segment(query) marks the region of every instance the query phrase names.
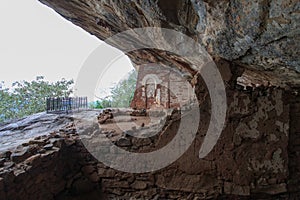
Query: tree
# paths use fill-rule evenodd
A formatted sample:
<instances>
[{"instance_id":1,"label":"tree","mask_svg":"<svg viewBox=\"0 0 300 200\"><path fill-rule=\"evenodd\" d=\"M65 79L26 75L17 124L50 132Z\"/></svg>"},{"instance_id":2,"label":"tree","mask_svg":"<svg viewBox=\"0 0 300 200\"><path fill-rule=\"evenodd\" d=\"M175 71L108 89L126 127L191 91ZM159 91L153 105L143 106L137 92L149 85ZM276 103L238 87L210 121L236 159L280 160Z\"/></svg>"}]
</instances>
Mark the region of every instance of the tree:
<instances>
[{"instance_id":1,"label":"tree","mask_svg":"<svg viewBox=\"0 0 300 200\"><path fill-rule=\"evenodd\" d=\"M127 77L118 82L115 86L111 88L111 95L107 96L106 97L96 101L89 103L89 107L93 109L99 109L111 107L119 107L117 108L125 107L129 107L132 100L133 99L136 86L137 78L137 74L135 70L131 70L133 71L130 71Z\"/></svg>"},{"instance_id":2,"label":"tree","mask_svg":"<svg viewBox=\"0 0 300 200\"><path fill-rule=\"evenodd\" d=\"M62 97L69 96L72 92L71 85L75 82L72 80L67 80L63 79L54 83L52 83L45 81L43 76L39 76L35 78L37 79L30 82L28 81L14 82L11 89L3 87L0 88L0 121L5 121L3 120L18 118L36 113L41 112L45 110L46 102L47 97Z\"/></svg>"},{"instance_id":3,"label":"tree","mask_svg":"<svg viewBox=\"0 0 300 200\"><path fill-rule=\"evenodd\" d=\"M97 100L97 101L89 103L89 108L96 109L101 109L105 108L101 105L101 101Z\"/></svg>"},{"instance_id":4,"label":"tree","mask_svg":"<svg viewBox=\"0 0 300 200\"><path fill-rule=\"evenodd\" d=\"M129 107L132 100L133 99L136 86L137 78L137 74L135 70L132 70L129 74L127 78L120 81L117 85L112 88L111 93L111 97L110 95L111 101L111 106L114 107Z\"/></svg>"},{"instance_id":5,"label":"tree","mask_svg":"<svg viewBox=\"0 0 300 200\"><path fill-rule=\"evenodd\" d=\"M111 100L107 99L109 98L105 98L100 101L101 100L99 100L92 102L89 104L89 108L96 109L101 109L111 107Z\"/></svg>"}]
</instances>

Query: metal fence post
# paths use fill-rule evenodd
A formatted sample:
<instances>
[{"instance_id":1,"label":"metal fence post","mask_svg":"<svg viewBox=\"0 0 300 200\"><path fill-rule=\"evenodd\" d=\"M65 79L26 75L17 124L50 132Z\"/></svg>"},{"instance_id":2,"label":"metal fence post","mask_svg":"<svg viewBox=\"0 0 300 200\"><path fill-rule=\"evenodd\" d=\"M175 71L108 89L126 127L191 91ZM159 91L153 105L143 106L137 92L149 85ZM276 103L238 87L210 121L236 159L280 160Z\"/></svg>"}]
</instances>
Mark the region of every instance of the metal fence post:
<instances>
[{"instance_id":1,"label":"metal fence post","mask_svg":"<svg viewBox=\"0 0 300 200\"><path fill-rule=\"evenodd\" d=\"M52 98L54 97L49 97L47 98L46 99L46 111L47 113L64 112L68 113L74 111L72 110L77 110L78 112L83 109L87 109L88 108L87 97L58 97Z\"/></svg>"}]
</instances>

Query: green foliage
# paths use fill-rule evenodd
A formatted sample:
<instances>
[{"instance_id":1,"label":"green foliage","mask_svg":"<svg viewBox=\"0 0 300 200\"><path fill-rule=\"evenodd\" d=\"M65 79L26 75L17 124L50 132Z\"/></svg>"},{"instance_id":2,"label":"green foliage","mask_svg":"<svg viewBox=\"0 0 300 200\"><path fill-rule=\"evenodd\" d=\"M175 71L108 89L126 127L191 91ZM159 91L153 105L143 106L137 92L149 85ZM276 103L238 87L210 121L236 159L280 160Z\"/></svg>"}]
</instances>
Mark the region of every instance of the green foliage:
<instances>
[{"instance_id":1,"label":"green foliage","mask_svg":"<svg viewBox=\"0 0 300 200\"><path fill-rule=\"evenodd\" d=\"M104 98L105 99L98 100L89 104L89 107L93 109L99 109L111 107L117 107L122 108L129 107L132 100L134 96L135 88L136 88L137 74L135 70L132 70L125 79L122 80L113 87L111 89L111 95Z\"/></svg>"},{"instance_id":2,"label":"green foliage","mask_svg":"<svg viewBox=\"0 0 300 200\"><path fill-rule=\"evenodd\" d=\"M112 105L111 100L108 99L106 98L102 100L101 103L102 107L105 108L112 107Z\"/></svg>"},{"instance_id":3,"label":"green foliage","mask_svg":"<svg viewBox=\"0 0 300 200\"><path fill-rule=\"evenodd\" d=\"M13 88L11 91L7 88L0 87L0 121L4 121L10 119L18 118L29 115L39 112L45 111L46 97L55 97L68 96L73 92L70 88L74 81L72 80L67 80L63 79L54 83L50 83L47 81L45 81L43 76L39 76L35 78L37 79L30 82L26 81L18 82L13 83Z\"/></svg>"},{"instance_id":4,"label":"green foliage","mask_svg":"<svg viewBox=\"0 0 300 200\"><path fill-rule=\"evenodd\" d=\"M132 70L129 74L127 78L120 81L116 86L112 88L111 93L111 106L114 107L120 107L118 108L125 107L130 107L130 104L134 96L134 94L136 86L137 78L137 74L135 70Z\"/></svg>"},{"instance_id":5,"label":"green foliage","mask_svg":"<svg viewBox=\"0 0 300 200\"><path fill-rule=\"evenodd\" d=\"M111 100L110 100L106 98L102 100L103 101L98 100L94 102L92 102L89 104L89 108L94 109L101 109L111 107Z\"/></svg>"},{"instance_id":6,"label":"green foliage","mask_svg":"<svg viewBox=\"0 0 300 200\"><path fill-rule=\"evenodd\" d=\"M97 101L89 103L89 108L94 109L101 109L104 107L101 105L101 101L97 100Z\"/></svg>"}]
</instances>

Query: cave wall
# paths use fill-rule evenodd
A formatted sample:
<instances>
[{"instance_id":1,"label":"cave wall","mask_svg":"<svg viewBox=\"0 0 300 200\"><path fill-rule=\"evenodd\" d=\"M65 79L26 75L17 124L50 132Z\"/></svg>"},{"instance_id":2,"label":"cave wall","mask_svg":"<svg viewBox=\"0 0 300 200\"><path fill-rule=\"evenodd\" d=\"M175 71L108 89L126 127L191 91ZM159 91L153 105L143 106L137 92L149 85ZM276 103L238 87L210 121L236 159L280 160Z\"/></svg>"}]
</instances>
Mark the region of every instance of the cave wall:
<instances>
[{"instance_id":1,"label":"cave wall","mask_svg":"<svg viewBox=\"0 0 300 200\"><path fill-rule=\"evenodd\" d=\"M256 1L242 0L222 0L218 1L208 0L192 0L172 1L164 0L154 1L150 0L128 1L93 0L85 1L72 0L68 1L52 0L39 0L44 4L52 8L63 17L102 40L106 39L116 34L133 28L154 27L167 28L178 31L189 36L202 45L212 57L225 59L241 67L255 71L261 74L273 85L299 85L299 79L300 64L298 56L300 52L299 42L300 38L299 32L300 20L300 3L296 0L260 0ZM177 68L187 67L179 63L171 56L153 49L144 49L136 52L128 52L127 54L135 64L143 64L147 62L157 62L164 60ZM122 49L123 44L112 44L112 46ZM143 44L143 39L135 38L137 43Z\"/></svg>"},{"instance_id":2,"label":"cave wall","mask_svg":"<svg viewBox=\"0 0 300 200\"><path fill-rule=\"evenodd\" d=\"M290 104L290 124L289 145L289 149L288 147L289 153L289 190L292 192L296 192L300 190L300 159L299 155L300 145L300 128L299 124L300 120L300 97L298 93L298 95L294 95L289 98L288 100Z\"/></svg>"},{"instance_id":3,"label":"cave wall","mask_svg":"<svg viewBox=\"0 0 300 200\"><path fill-rule=\"evenodd\" d=\"M117 33L133 28L154 26L173 29L188 35L202 44L214 59L226 60L229 64L229 73L222 73L226 85L228 106L226 125L217 144L209 155L202 159L198 159L198 153L206 131L210 115L209 105L209 97L201 84L195 84L195 90L201 102L200 108L202 118L196 139L188 151L179 159L167 168L152 173L132 174L116 171L98 162L87 152L76 135L63 132L42 138L38 138L11 152L2 153L0 161L0 199L65 199L92 193L96 191L96 198L103 194L108 198L143 198L182 199L233 198L297 199L300 178L299 147L299 94L296 94L299 89L299 9L300 3L296 0L270 0L248 1L227 0L215 1L210 0L156 1L114 1L98 0L82 1L40 0L67 19L90 33L103 40ZM189 69L188 65L178 61L173 55L155 50L143 50L127 53L135 64L143 64L143 62L157 62L163 60L178 69ZM248 77L253 78L261 77L269 86L250 87L244 88L236 84L237 78L241 75L240 71L248 71ZM158 146L167 143L178 124L176 122L157 140ZM127 149L143 150L153 146L149 141L136 142L132 141ZM220 62L215 62L221 71L224 65ZM123 44L111 44L118 48ZM292 93L291 88L295 88L296 93ZM190 74L194 76L195 70ZM275 86L282 86L284 89Z\"/></svg>"},{"instance_id":4,"label":"cave wall","mask_svg":"<svg viewBox=\"0 0 300 200\"><path fill-rule=\"evenodd\" d=\"M49 136L42 136L20 146L12 152L5 152L1 154L0 177L0 191L1 199L72 199L84 196L93 199L101 197L105 199L114 198L120 199L133 198L192 199L197 197L201 199L216 198L253 198L270 199L279 198L283 199L296 198L299 190L299 130L294 125L299 122L299 97L277 88L235 89L227 88L229 106L226 125L217 144L209 155L202 159L198 159L198 154L209 119L205 117L201 122L197 136L193 144L176 162L165 168L155 172L138 174L134 174L117 171L104 165L95 159L84 147L74 128L53 133ZM125 137L131 142L124 142L124 138L116 144L127 150L142 152L159 148L171 140L178 127L178 123L171 118L169 128L162 133L154 140L137 140L133 137ZM203 116L209 116L209 101L204 100L200 111Z\"/></svg>"}]
</instances>

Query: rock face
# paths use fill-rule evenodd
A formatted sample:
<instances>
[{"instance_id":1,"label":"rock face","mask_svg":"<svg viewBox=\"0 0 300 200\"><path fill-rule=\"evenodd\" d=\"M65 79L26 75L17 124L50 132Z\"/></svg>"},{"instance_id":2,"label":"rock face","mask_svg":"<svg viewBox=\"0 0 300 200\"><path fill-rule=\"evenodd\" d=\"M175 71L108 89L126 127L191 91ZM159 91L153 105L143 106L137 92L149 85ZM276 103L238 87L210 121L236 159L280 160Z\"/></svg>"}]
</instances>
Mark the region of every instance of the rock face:
<instances>
[{"instance_id":1,"label":"rock face","mask_svg":"<svg viewBox=\"0 0 300 200\"><path fill-rule=\"evenodd\" d=\"M84 176L86 170L76 161L78 154L87 159L86 152L81 150L80 144L76 149L82 153L73 154L72 150L72 146L76 146L76 136L72 134L61 133L57 132L49 135L44 135L36 137L28 142L21 145L13 151L9 158L6 153L2 153L0 157L5 161L0 167L0 196L2 200L23 199L35 199L39 200L54 199L74 199L73 196L80 197L84 199L92 198L95 194L97 198L101 198L101 192L97 183L97 180L90 180Z\"/></svg>"},{"instance_id":2,"label":"rock face","mask_svg":"<svg viewBox=\"0 0 300 200\"><path fill-rule=\"evenodd\" d=\"M103 40L115 34L132 28L153 27L159 27L173 29L181 32L200 42L214 58L222 58L243 69L247 69L253 72L254 77L256 73L264 74L264 78L273 84L277 85L292 84L292 85L299 84L300 61L299 60L300 48L299 44L300 38L300 3L296 0L263 0L253 1L223 0L219 1L205 0L181 0L167 1L163 0L153 1L149 0L141 1L115 1L101 0L82 1L72 0L68 1L52 0L39 0L55 10L64 17L99 38ZM167 61L172 62L171 56L152 49L129 53L130 58L137 64L146 60L155 61L159 58ZM178 67L182 67L182 63L176 63ZM119 44L112 44L118 47Z\"/></svg>"},{"instance_id":3,"label":"rock face","mask_svg":"<svg viewBox=\"0 0 300 200\"><path fill-rule=\"evenodd\" d=\"M50 133L51 131L58 130L66 124L71 121L70 116L64 115L48 114L44 113L38 113L25 118L12 121L0 124L0 151L7 150L9 148L13 148L19 145L28 141L33 138L45 133L46 132Z\"/></svg>"},{"instance_id":4,"label":"rock face","mask_svg":"<svg viewBox=\"0 0 300 200\"><path fill-rule=\"evenodd\" d=\"M197 71L174 55L154 49L145 49L128 53L136 65L146 61L170 63L180 70L186 70L195 82L194 87L199 103L201 119L195 140L187 151L177 160L165 168L154 172L137 174L121 172L105 166L94 158L82 143L76 131L73 126L44 135L24 143L13 150L0 153L0 199L73 199L79 197L86 199L98 199L102 195L112 199L134 198L141 199L299 199L300 171L299 155L300 137L300 128L298 124L300 119L299 74L299 11L300 3L296 0L260 0L256 1L236 0L175 0L171 1L161 0L156 1L142 0L135 1L81 0L39 0L54 9L64 17L101 39L105 39L117 33L133 28L154 26L177 30L200 42L213 57L220 70L226 86L227 100L228 107L225 126L217 143L209 154L204 159L199 159L199 151L206 133L211 115L209 94L201 77L196 77ZM160 134L150 138L142 139L128 136L128 131L113 143L126 150L139 153L153 151L169 143L178 129L179 124L175 114L168 117L168 125ZM92 138L91 144L106 152L113 154L112 149L96 144L97 140L115 138L113 132L104 133L90 126L82 126L86 133L83 138ZM0 131L9 131L12 136L25 128L7 125ZM130 131L145 130L146 126L141 126ZM96 115L85 115L96 120ZM122 44L113 43L116 47L121 48ZM132 164L125 160L123 165ZM237 82L244 83L242 87Z\"/></svg>"},{"instance_id":5,"label":"rock face","mask_svg":"<svg viewBox=\"0 0 300 200\"><path fill-rule=\"evenodd\" d=\"M44 199L100 199L103 195L107 199L122 199L126 198L147 199L209 199L213 198L242 199L282 199L299 199L300 168L299 161L299 126L300 100L298 96L277 88L258 88L254 90L230 90L229 106L228 110L227 123L218 142L211 153L203 159L199 159L198 154L207 127L209 112L206 106L201 107L201 115L205 118L201 122L196 139L187 151L178 160L167 167L158 171L138 174L122 172L106 166L94 158L83 143L85 138L90 138L91 145L95 145L106 152L116 153L96 142L108 136L107 132L102 132L93 126L82 126L78 123L67 125L54 133L39 136L19 146L14 150L2 152L0 156L0 193L1 199ZM164 146L172 139L178 128L177 118L181 117L176 112L168 117L167 126L163 132L150 138L139 139L128 135L128 131L121 137L114 144L128 151L137 152L146 152L153 151ZM80 115L96 119L97 115L94 112ZM135 130L146 130L146 126ZM202 104L207 105L208 99ZM125 165L131 165L125 160Z\"/></svg>"}]
</instances>

